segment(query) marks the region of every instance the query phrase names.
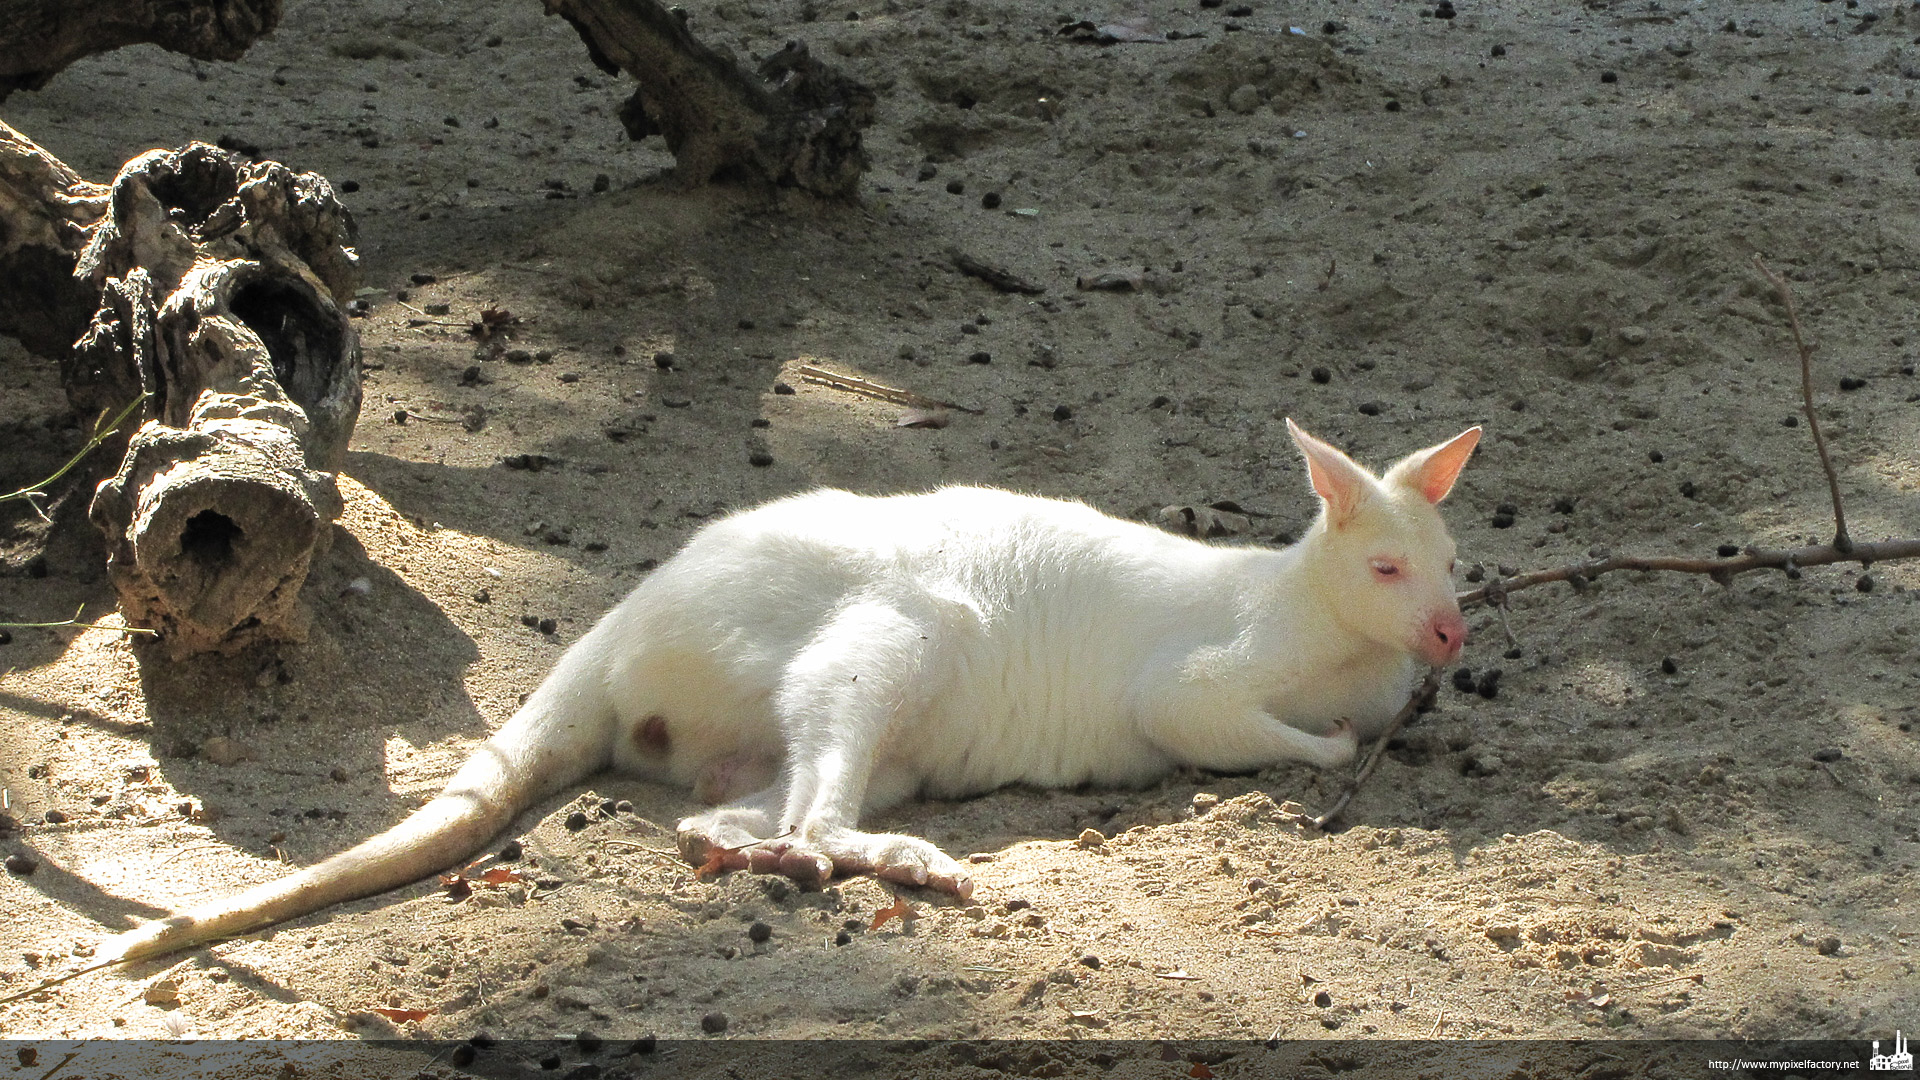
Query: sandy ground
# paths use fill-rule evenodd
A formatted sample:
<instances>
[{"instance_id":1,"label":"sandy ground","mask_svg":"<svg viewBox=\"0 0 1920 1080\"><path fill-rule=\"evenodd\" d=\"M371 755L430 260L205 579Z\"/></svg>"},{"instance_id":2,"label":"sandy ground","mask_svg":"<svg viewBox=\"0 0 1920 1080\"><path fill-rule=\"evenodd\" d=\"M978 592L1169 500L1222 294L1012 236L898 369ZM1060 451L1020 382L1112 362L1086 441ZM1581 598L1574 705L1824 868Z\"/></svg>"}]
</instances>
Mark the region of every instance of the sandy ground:
<instances>
[{"instance_id":1,"label":"sandy ground","mask_svg":"<svg viewBox=\"0 0 1920 1080\"><path fill-rule=\"evenodd\" d=\"M1376 466L1477 423L1489 434L1447 507L1465 567L1552 567L1595 551L1710 555L1718 544L1821 542L1832 531L1780 308L1750 263L1758 252L1791 278L1818 351L1817 391L1859 539L1920 535L1920 331L1912 320L1920 255L1920 17L1905 4L1463 0L1450 20L1408 1L1079 9L988 0L687 0L696 33L750 55L798 37L881 92L869 178L853 207L735 188L676 190L659 143L627 143L613 115L625 93L537 3L293 2L277 35L231 66L136 49L96 58L0 106L0 116L96 179L142 149L225 137L334 180L359 220L368 287L367 390L336 541L308 585L313 633L305 645L177 666L145 661L113 630L15 630L0 656L0 773L16 828L0 841L38 866L0 879L0 994L26 987L107 931L315 860L386 827L431 793L601 611L716 513L822 484L882 493L973 481L1083 499L1123 516L1232 499L1262 542L1298 531L1314 508L1281 422L1288 415ZM698 881L670 852L687 794L610 777L519 822L526 884L451 902L428 883L166 962L91 975L0 1009L9 1036L639 1035L757 1037L1821 1037L1864 1041L1918 1028L1920 564L1740 578L1626 577L1515 594L1507 618L1475 608L1465 667L1504 672L1494 699L1444 688L1329 837L1287 826L1275 804L1329 805L1344 776L1286 764L1251 776L1180 775L1146 791L1005 792L885 818L977 860L973 902L909 893L917 918L866 928L893 890L859 878L810 894L745 874ZM2 510L0 617L33 622L111 607L98 552L81 528L46 530ZM50 366L0 340L0 488L12 488L77 444ZM801 381L808 361L983 409L939 429L896 428L902 409ZM1055 30L1144 13L1176 41L1098 46ZM951 268L954 247L1044 283L1040 296L1003 295ZM522 317L514 354L478 353L464 326L488 306ZM1137 292L1079 291L1076 277L1132 267Z\"/></svg>"}]
</instances>

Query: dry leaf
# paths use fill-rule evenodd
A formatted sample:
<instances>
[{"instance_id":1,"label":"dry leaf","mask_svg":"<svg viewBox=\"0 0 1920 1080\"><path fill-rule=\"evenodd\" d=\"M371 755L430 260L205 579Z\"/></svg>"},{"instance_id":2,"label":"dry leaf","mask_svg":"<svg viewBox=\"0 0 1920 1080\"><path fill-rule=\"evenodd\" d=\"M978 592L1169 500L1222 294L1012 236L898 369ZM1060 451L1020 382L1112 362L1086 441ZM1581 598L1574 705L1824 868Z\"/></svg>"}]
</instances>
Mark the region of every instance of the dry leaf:
<instances>
[{"instance_id":1,"label":"dry leaf","mask_svg":"<svg viewBox=\"0 0 1920 1080\"><path fill-rule=\"evenodd\" d=\"M927 428L934 429L945 428L950 423L950 415L946 410L936 409L910 409L902 414L894 426L902 428Z\"/></svg>"},{"instance_id":2,"label":"dry leaf","mask_svg":"<svg viewBox=\"0 0 1920 1080\"><path fill-rule=\"evenodd\" d=\"M694 870L696 879L718 875L725 871L725 857L727 853L727 849L715 847L706 860Z\"/></svg>"},{"instance_id":3,"label":"dry leaf","mask_svg":"<svg viewBox=\"0 0 1920 1080\"><path fill-rule=\"evenodd\" d=\"M475 877L467 879L493 885L500 885L524 882L528 880L525 875L518 871L507 867L494 867Z\"/></svg>"},{"instance_id":4,"label":"dry leaf","mask_svg":"<svg viewBox=\"0 0 1920 1080\"><path fill-rule=\"evenodd\" d=\"M469 879L461 874L444 874L439 877L448 898L455 901L466 900L472 893L472 886Z\"/></svg>"},{"instance_id":5,"label":"dry leaf","mask_svg":"<svg viewBox=\"0 0 1920 1080\"><path fill-rule=\"evenodd\" d=\"M432 1010L406 1009L375 1007L371 1011L397 1023L417 1022L426 1018L432 1014Z\"/></svg>"},{"instance_id":6,"label":"dry leaf","mask_svg":"<svg viewBox=\"0 0 1920 1080\"><path fill-rule=\"evenodd\" d=\"M1076 286L1083 291L1139 291L1145 287L1145 269L1141 266L1128 266L1120 268L1083 274L1076 279Z\"/></svg>"},{"instance_id":7,"label":"dry leaf","mask_svg":"<svg viewBox=\"0 0 1920 1080\"><path fill-rule=\"evenodd\" d=\"M479 340L486 341L499 334L503 334L520 325L523 321L506 309L482 309L479 320L470 325L469 333Z\"/></svg>"},{"instance_id":8,"label":"dry leaf","mask_svg":"<svg viewBox=\"0 0 1920 1080\"><path fill-rule=\"evenodd\" d=\"M1210 1080L1215 1074L1205 1062L1195 1062L1189 1072L1188 1076L1202 1080Z\"/></svg>"},{"instance_id":9,"label":"dry leaf","mask_svg":"<svg viewBox=\"0 0 1920 1080\"><path fill-rule=\"evenodd\" d=\"M913 919L918 917L917 913L910 908L903 897L896 895L893 903L887 907L877 911L870 925L869 930L878 930L888 921L893 918L898 917L904 920Z\"/></svg>"},{"instance_id":10,"label":"dry leaf","mask_svg":"<svg viewBox=\"0 0 1920 1080\"><path fill-rule=\"evenodd\" d=\"M178 984L174 980L164 979L156 982L147 987L143 994L143 999L146 1004L157 1006L177 1005L180 997Z\"/></svg>"}]
</instances>

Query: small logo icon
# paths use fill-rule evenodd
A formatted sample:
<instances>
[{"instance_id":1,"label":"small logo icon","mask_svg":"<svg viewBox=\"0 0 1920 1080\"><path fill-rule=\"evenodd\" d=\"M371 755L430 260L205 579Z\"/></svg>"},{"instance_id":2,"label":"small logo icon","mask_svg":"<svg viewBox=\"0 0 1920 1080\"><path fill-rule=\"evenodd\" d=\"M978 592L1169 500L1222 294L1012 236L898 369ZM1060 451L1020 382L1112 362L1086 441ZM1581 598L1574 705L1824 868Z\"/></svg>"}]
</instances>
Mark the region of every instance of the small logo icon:
<instances>
[{"instance_id":1,"label":"small logo icon","mask_svg":"<svg viewBox=\"0 0 1920 1080\"><path fill-rule=\"evenodd\" d=\"M1868 1063L1868 1071L1898 1071L1911 1072L1915 1071L1914 1057L1908 1048L1908 1043L1902 1032L1896 1031L1892 1054L1880 1054L1880 1043L1877 1039L1872 1043L1873 1051Z\"/></svg>"}]
</instances>

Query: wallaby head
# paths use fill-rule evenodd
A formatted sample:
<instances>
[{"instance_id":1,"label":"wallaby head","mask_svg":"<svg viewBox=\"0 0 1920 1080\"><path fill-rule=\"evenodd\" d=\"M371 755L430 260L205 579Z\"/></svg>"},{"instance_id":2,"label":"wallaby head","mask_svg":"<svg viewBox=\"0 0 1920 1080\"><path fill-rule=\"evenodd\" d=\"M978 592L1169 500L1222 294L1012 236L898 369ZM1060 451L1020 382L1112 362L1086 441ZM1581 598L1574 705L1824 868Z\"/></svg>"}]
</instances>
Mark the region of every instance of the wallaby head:
<instances>
[{"instance_id":1,"label":"wallaby head","mask_svg":"<svg viewBox=\"0 0 1920 1080\"><path fill-rule=\"evenodd\" d=\"M1322 511L1303 542L1306 550L1302 566L1341 625L1364 638L1408 651L1430 665L1446 665L1458 655L1468 633L1453 591L1452 574L1455 546L1437 510L1477 444L1482 429L1474 427L1448 441L1410 454L1378 478L1334 447L1306 433L1289 419L1287 428L1306 460L1312 488L1322 501Z\"/></svg>"}]
</instances>

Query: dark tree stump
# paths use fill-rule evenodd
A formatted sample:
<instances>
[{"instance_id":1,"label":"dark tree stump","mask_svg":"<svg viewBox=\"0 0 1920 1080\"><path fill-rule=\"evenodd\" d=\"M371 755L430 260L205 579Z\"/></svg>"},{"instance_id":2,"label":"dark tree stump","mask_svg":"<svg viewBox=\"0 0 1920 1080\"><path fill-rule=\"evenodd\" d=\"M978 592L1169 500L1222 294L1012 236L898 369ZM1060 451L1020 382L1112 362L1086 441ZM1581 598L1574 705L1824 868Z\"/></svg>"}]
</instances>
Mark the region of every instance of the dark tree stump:
<instances>
[{"instance_id":1,"label":"dark tree stump","mask_svg":"<svg viewBox=\"0 0 1920 1080\"><path fill-rule=\"evenodd\" d=\"M757 76L744 71L724 49L705 46L691 35L681 18L654 0L545 0L547 12L564 18L578 31L595 63L610 74L625 70L639 85L622 110L622 122L634 140L660 133L676 159L678 181L692 186L726 173L740 173L838 200L852 197L867 165L860 132L875 118L873 91L819 63L796 41L762 62Z\"/></svg>"},{"instance_id":2,"label":"dark tree stump","mask_svg":"<svg viewBox=\"0 0 1920 1080\"><path fill-rule=\"evenodd\" d=\"M281 16L282 0L0 0L0 97L1 102L15 89L37 90L71 63L86 56L130 45L148 43L201 60L237 60L253 42L273 30Z\"/></svg>"},{"instance_id":3,"label":"dark tree stump","mask_svg":"<svg viewBox=\"0 0 1920 1080\"><path fill-rule=\"evenodd\" d=\"M27 139L0 123L0 271L0 330L60 362L68 398L83 415L118 409L145 393L144 413L116 472L96 490L89 515L105 534L110 575L128 623L156 630L169 655L231 650L260 639L299 640L305 633L297 596L313 557L325 549L342 506L336 483L360 404L359 344L344 311L356 281L351 220L324 178L200 145L145 154L124 166L109 189L86 183Z\"/></svg>"}]
</instances>

